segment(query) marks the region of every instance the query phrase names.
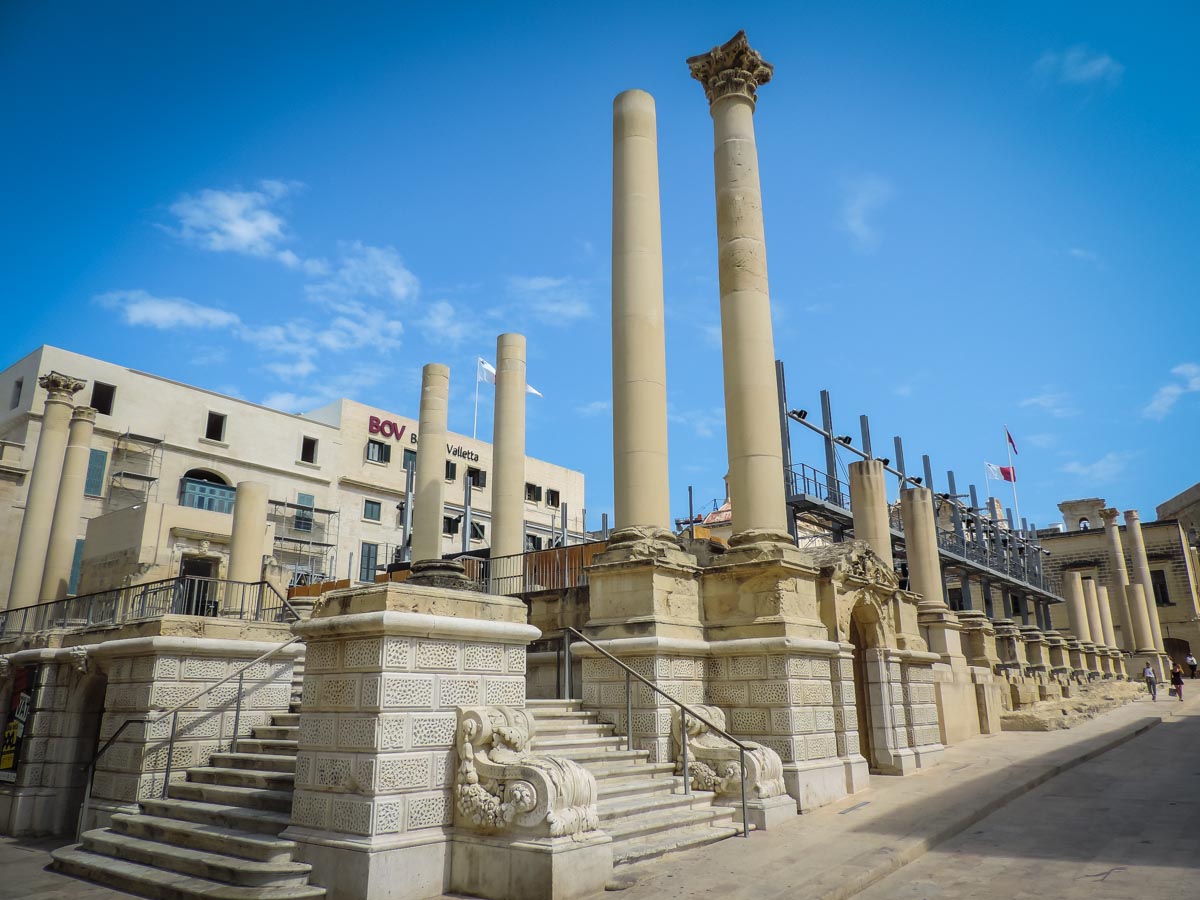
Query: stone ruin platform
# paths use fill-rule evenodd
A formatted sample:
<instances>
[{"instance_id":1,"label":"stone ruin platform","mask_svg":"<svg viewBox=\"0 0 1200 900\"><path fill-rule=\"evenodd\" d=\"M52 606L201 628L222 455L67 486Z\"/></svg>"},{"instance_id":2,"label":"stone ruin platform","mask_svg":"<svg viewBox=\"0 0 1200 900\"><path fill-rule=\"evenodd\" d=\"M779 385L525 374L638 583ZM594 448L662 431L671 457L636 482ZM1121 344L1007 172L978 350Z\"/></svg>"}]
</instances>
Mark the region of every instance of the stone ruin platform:
<instances>
[{"instance_id":1,"label":"stone ruin platform","mask_svg":"<svg viewBox=\"0 0 1200 900\"><path fill-rule=\"evenodd\" d=\"M1107 681L1074 687L1070 698L1042 701L1016 711L1001 714L1001 727L1003 731L1051 731L1069 728L1133 701L1146 694L1146 688L1140 682ZM1162 693L1166 699L1165 686Z\"/></svg>"}]
</instances>

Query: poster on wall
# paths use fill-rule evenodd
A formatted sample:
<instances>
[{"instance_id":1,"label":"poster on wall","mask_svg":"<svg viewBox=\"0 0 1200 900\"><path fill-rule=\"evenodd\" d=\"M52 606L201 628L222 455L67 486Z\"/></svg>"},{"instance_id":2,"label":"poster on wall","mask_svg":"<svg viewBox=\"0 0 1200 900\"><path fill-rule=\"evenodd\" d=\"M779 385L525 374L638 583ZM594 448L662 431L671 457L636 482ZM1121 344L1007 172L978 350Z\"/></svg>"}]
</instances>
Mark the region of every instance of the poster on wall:
<instances>
[{"instance_id":1,"label":"poster on wall","mask_svg":"<svg viewBox=\"0 0 1200 900\"><path fill-rule=\"evenodd\" d=\"M33 697L37 666L23 666L15 670L12 691L7 711L0 750L0 783L15 783L22 745L24 740L27 724L33 709Z\"/></svg>"}]
</instances>

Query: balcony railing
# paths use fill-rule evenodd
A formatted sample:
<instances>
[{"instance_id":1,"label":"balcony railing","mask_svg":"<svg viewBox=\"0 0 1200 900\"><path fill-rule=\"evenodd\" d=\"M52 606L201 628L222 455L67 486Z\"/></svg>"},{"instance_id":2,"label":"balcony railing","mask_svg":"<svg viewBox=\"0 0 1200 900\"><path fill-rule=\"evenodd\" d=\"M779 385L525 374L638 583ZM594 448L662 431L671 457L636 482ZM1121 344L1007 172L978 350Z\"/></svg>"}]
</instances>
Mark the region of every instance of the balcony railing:
<instances>
[{"instance_id":1,"label":"balcony railing","mask_svg":"<svg viewBox=\"0 0 1200 900\"><path fill-rule=\"evenodd\" d=\"M480 560L478 580L489 585L489 590L495 593L513 596L544 590L560 590L588 584L586 568L592 563L594 557L607 547L607 541L595 541L589 543Z\"/></svg>"},{"instance_id":2,"label":"balcony railing","mask_svg":"<svg viewBox=\"0 0 1200 900\"><path fill-rule=\"evenodd\" d=\"M850 492L848 484L806 464L791 467L788 473L790 477L788 485L789 495L805 494L836 507L849 510L850 506Z\"/></svg>"},{"instance_id":3,"label":"balcony railing","mask_svg":"<svg viewBox=\"0 0 1200 900\"><path fill-rule=\"evenodd\" d=\"M40 631L115 626L173 615L212 617L271 623L287 623L298 618L285 599L267 582L238 582L192 576L181 576L173 579L144 583L0 612L0 638L9 638Z\"/></svg>"}]
</instances>

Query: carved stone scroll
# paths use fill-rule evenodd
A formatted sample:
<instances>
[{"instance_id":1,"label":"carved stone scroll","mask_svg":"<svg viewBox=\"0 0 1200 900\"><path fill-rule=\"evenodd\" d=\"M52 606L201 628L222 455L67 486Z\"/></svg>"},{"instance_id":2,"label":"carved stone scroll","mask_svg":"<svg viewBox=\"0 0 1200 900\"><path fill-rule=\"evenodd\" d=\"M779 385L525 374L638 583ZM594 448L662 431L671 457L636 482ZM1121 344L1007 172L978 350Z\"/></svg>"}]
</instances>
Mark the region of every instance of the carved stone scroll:
<instances>
[{"instance_id":1,"label":"carved stone scroll","mask_svg":"<svg viewBox=\"0 0 1200 900\"><path fill-rule=\"evenodd\" d=\"M508 832L544 837L571 837L579 839L599 828L596 784L592 775L572 760L532 754L529 749L536 728L533 718L526 710L507 707L459 707L456 745L460 760L455 783L456 825L486 832Z\"/></svg>"},{"instance_id":2,"label":"carved stone scroll","mask_svg":"<svg viewBox=\"0 0 1200 900\"><path fill-rule=\"evenodd\" d=\"M741 795L741 752L738 747L693 716L688 716L687 723L689 774L694 790L711 791L719 795ZM773 750L753 742L742 741L750 747L745 754L747 773L747 799L762 800L784 795L785 789L781 757ZM677 767L682 770L682 744L680 730L681 713L676 707L673 711L672 731ZM725 729L725 717L721 709L713 706L693 706L694 711L719 728Z\"/></svg>"}]
</instances>

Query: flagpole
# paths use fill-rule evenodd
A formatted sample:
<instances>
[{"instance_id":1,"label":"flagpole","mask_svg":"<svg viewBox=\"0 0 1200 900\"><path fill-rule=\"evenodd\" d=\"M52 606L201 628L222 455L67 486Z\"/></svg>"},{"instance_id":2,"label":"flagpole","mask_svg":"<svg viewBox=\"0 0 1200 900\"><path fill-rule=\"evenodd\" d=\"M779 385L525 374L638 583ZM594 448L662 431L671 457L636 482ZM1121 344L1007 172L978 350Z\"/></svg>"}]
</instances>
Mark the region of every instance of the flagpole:
<instances>
[{"instance_id":1,"label":"flagpole","mask_svg":"<svg viewBox=\"0 0 1200 900\"><path fill-rule=\"evenodd\" d=\"M1005 424L1005 441L1008 458L1009 466L1013 476L1012 485L1013 498L1015 517L1015 524L1019 529L1021 521L1017 491L1017 485L1015 469L1013 466L1012 455L1012 443L1010 439L1010 434Z\"/></svg>"},{"instance_id":2,"label":"flagpole","mask_svg":"<svg viewBox=\"0 0 1200 900\"><path fill-rule=\"evenodd\" d=\"M472 438L476 439L477 434L478 412L480 373L480 364L482 361L482 357L477 357L477 367L475 391L474 408L473 429Z\"/></svg>"},{"instance_id":3,"label":"flagpole","mask_svg":"<svg viewBox=\"0 0 1200 900\"><path fill-rule=\"evenodd\" d=\"M990 501L990 471L987 462L985 462L985 488L987 501Z\"/></svg>"}]
</instances>

